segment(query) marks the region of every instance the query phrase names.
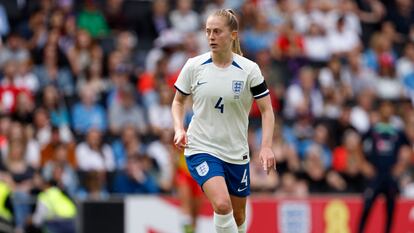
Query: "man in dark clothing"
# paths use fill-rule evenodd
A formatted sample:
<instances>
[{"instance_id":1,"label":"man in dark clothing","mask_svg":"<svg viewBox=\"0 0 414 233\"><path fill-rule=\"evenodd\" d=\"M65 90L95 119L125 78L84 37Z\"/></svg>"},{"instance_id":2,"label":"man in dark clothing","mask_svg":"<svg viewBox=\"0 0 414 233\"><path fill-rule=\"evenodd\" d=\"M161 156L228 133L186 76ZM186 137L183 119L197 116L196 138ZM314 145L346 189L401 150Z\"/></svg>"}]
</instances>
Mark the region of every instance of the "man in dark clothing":
<instances>
[{"instance_id":1,"label":"man in dark clothing","mask_svg":"<svg viewBox=\"0 0 414 233\"><path fill-rule=\"evenodd\" d=\"M149 161L148 162L149 158L143 155L130 155L123 170L118 172L115 176L113 184L113 189L114 193L125 194L152 194L157 193L160 191L156 180L149 171L146 170L146 165Z\"/></svg>"},{"instance_id":2,"label":"man in dark clothing","mask_svg":"<svg viewBox=\"0 0 414 233\"><path fill-rule=\"evenodd\" d=\"M381 193L385 195L386 201L387 220L386 227L384 232L389 233L391 230L395 201L398 194L398 187L397 178L403 173L407 163L407 155L409 158L409 152L408 141L405 135L389 122L393 114L393 105L391 101L387 100L382 100L379 105L380 121L374 124L363 138L363 149L368 161L372 165L371 174L371 178L364 193L364 207L359 227L359 233L362 233L365 227L366 221L375 200Z\"/></svg>"}]
</instances>

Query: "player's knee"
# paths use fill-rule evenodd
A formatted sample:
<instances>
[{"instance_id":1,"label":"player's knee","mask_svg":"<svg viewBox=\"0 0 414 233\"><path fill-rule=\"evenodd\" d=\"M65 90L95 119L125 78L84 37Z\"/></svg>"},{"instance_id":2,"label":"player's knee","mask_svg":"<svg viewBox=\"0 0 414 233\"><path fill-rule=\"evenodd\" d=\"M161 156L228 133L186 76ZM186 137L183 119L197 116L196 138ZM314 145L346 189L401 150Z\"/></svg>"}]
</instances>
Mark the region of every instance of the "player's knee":
<instances>
[{"instance_id":1,"label":"player's knee","mask_svg":"<svg viewBox=\"0 0 414 233\"><path fill-rule=\"evenodd\" d=\"M231 201L224 198L221 199L218 199L214 201L213 201L212 205L213 204L214 211L218 214L222 214L222 215L230 213L232 210Z\"/></svg>"}]
</instances>

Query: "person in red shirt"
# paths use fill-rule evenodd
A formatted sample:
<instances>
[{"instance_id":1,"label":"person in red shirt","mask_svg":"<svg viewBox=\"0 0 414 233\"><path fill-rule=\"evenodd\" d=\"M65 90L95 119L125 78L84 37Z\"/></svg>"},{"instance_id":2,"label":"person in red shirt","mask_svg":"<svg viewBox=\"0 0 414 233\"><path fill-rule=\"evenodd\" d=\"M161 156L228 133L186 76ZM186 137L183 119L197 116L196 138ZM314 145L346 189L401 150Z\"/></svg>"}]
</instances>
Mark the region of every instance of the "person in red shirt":
<instances>
[{"instance_id":1,"label":"person in red shirt","mask_svg":"<svg viewBox=\"0 0 414 233\"><path fill-rule=\"evenodd\" d=\"M288 22L283 26L281 34L276 39L272 50L274 58L278 60L283 59L289 59L300 58L304 56L304 39L302 35L295 31L294 26L292 22Z\"/></svg>"}]
</instances>

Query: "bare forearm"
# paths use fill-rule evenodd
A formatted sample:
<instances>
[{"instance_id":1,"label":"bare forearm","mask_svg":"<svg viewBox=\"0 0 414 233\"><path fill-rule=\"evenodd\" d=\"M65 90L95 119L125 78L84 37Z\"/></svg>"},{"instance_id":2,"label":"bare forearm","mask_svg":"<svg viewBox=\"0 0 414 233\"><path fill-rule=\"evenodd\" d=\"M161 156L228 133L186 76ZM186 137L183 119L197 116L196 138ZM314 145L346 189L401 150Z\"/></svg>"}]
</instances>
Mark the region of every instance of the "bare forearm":
<instances>
[{"instance_id":1,"label":"bare forearm","mask_svg":"<svg viewBox=\"0 0 414 233\"><path fill-rule=\"evenodd\" d=\"M178 101L173 101L172 106L172 113L174 126L174 130L176 131L180 129L184 129L183 121L184 117L184 104Z\"/></svg>"},{"instance_id":2,"label":"bare forearm","mask_svg":"<svg viewBox=\"0 0 414 233\"><path fill-rule=\"evenodd\" d=\"M261 112L262 120L262 147L266 147L271 148L273 139L274 121L275 121L273 111L271 107L270 108L266 108L265 110Z\"/></svg>"}]
</instances>

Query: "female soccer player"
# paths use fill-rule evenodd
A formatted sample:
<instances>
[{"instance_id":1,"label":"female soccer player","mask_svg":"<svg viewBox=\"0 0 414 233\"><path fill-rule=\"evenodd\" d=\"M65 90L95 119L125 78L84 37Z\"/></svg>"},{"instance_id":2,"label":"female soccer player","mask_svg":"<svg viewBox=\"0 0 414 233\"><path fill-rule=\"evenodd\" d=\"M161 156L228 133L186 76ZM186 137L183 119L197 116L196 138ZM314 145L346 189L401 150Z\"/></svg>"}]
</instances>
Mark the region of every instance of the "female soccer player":
<instances>
[{"instance_id":1,"label":"female soccer player","mask_svg":"<svg viewBox=\"0 0 414 233\"><path fill-rule=\"evenodd\" d=\"M184 66L175 84L177 90L172 105L172 110L175 131L174 142L177 147L184 149L189 170L192 176L202 188L214 208L214 223L217 233L229 233L246 232L245 212L246 206L246 198L250 194L249 173L249 150L247 140L248 116L254 97L261 112L263 133L260 156L264 170L269 172L275 165L274 155L271 149L274 120L274 116L268 90L263 77L257 64L243 57L240 48L238 36L238 22L233 10L219 10L208 17L206 24L206 33L211 51L188 60ZM194 115L186 133L183 124L185 100L191 95L193 102L193 109Z\"/></svg>"}]
</instances>

